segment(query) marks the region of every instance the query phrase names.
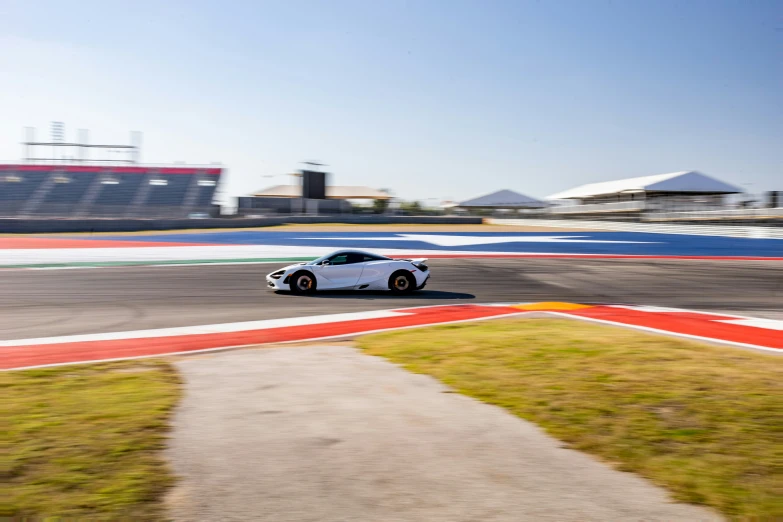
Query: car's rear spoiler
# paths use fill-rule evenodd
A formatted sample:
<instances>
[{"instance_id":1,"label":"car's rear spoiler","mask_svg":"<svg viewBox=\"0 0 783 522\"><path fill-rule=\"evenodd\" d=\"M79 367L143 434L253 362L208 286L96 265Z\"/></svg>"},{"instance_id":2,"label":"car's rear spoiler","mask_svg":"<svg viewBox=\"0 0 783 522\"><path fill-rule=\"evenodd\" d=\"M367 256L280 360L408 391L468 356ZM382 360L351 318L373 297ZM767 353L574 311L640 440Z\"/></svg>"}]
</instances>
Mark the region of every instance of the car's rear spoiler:
<instances>
[{"instance_id":1,"label":"car's rear spoiler","mask_svg":"<svg viewBox=\"0 0 783 522\"><path fill-rule=\"evenodd\" d=\"M429 259L427 258L416 258L414 259L402 259L402 261L406 261L410 262L414 264L418 264L427 263L425 262Z\"/></svg>"}]
</instances>

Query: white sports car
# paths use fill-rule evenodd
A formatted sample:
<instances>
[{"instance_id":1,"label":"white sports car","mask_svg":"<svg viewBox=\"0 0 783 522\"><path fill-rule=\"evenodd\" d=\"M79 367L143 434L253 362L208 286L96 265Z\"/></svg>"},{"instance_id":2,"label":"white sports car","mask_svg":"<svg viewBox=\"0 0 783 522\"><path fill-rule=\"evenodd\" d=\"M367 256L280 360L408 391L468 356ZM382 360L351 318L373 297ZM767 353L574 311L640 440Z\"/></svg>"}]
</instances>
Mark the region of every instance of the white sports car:
<instances>
[{"instance_id":1,"label":"white sports car","mask_svg":"<svg viewBox=\"0 0 783 522\"><path fill-rule=\"evenodd\" d=\"M421 289L425 286L430 276L429 269L425 263L426 259L393 259L367 252L356 250L339 250L310 262L290 265L266 275L268 287L280 291L290 291L294 293L310 293L319 290L388 290L394 293L402 294Z\"/></svg>"}]
</instances>

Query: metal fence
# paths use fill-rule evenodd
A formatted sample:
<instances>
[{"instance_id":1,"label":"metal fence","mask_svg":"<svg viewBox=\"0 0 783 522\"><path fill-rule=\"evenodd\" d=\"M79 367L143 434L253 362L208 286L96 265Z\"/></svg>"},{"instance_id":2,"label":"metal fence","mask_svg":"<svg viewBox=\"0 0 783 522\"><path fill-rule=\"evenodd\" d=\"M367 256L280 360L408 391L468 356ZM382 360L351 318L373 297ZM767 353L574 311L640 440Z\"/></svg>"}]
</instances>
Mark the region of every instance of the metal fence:
<instances>
[{"instance_id":1,"label":"metal fence","mask_svg":"<svg viewBox=\"0 0 783 522\"><path fill-rule=\"evenodd\" d=\"M783 239L783 227L753 226L745 226L730 224L721 225L703 224L659 223L577 219L572 220L554 219L520 219L508 218L500 219L495 218L487 220L490 224L518 226L532 226L562 228L578 228L600 230L658 233L696 235L778 239Z\"/></svg>"}]
</instances>

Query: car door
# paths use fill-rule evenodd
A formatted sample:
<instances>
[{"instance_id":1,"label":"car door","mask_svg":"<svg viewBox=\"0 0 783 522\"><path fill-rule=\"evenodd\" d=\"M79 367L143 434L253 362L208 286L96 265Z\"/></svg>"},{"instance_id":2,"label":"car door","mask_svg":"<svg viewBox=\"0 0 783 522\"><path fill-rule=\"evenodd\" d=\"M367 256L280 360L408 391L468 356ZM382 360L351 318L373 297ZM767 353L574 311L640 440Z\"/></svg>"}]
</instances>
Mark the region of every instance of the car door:
<instances>
[{"instance_id":1,"label":"car door","mask_svg":"<svg viewBox=\"0 0 783 522\"><path fill-rule=\"evenodd\" d=\"M319 266L316 273L318 278L318 289L327 289L350 288L356 286L362 272L364 265L363 258L360 254L348 253L341 253L329 258L329 264Z\"/></svg>"},{"instance_id":2,"label":"car door","mask_svg":"<svg viewBox=\"0 0 783 522\"><path fill-rule=\"evenodd\" d=\"M363 270L357 285L364 287L368 289L387 289L390 272L389 263L393 261L369 255L363 257Z\"/></svg>"}]
</instances>

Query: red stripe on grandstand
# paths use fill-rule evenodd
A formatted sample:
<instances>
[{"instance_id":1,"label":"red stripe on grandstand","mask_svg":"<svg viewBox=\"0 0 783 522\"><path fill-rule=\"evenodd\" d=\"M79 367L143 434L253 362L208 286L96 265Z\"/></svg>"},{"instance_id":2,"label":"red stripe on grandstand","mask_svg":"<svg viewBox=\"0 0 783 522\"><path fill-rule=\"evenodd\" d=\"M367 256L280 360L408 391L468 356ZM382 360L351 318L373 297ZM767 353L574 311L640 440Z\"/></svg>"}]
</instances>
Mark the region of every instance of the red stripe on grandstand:
<instances>
[{"instance_id":1,"label":"red stripe on grandstand","mask_svg":"<svg viewBox=\"0 0 783 522\"><path fill-rule=\"evenodd\" d=\"M517 309L502 307L490 307L475 305L448 306L401 310L408 315L398 317L365 319L322 324L274 328L226 333L187 335L166 337L83 342L3 347L0 368L9 369L36 366L184 353L227 347L299 341L322 338L344 336L372 331L478 319L520 313ZM128 332L128 336L132 336L134 332Z\"/></svg>"},{"instance_id":2,"label":"red stripe on grandstand","mask_svg":"<svg viewBox=\"0 0 783 522\"><path fill-rule=\"evenodd\" d=\"M192 246L214 246L213 244L193 243L130 241L87 239L68 239L48 238L26 237L19 238L13 237L0 237L0 250L13 249L78 249L105 248L173 247Z\"/></svg>"},{"instance_id":3,"label":"red stripe on grandstand","mask_svg":"<svg viewBox=\"0 0 783 522\"><path fill-rule=\"evenodd\" d=\"M146 174L153 172L165 175L168 174L186 174L190 175L200 173L204 173L212 175L217 175L222 173L222 168L166 167L140 166L139 167L117 166L110 166L62 165L29 165L7 164L0 164L0 171L29 172L48 172L56 170L66 173L73 172L109 172L117 174L135 173L142 174Z\"/></svg>"}]
</instances>

